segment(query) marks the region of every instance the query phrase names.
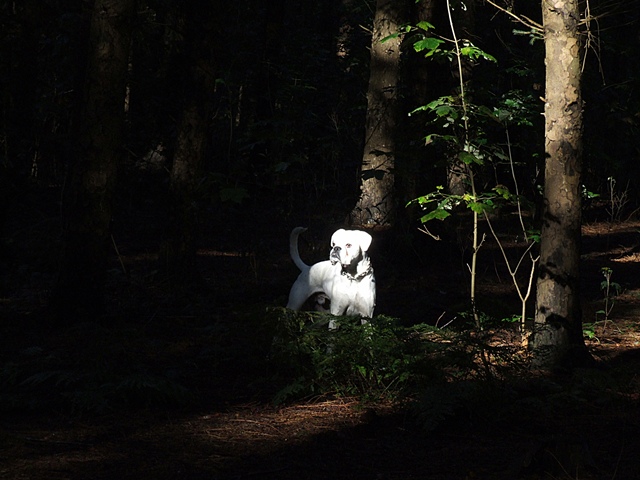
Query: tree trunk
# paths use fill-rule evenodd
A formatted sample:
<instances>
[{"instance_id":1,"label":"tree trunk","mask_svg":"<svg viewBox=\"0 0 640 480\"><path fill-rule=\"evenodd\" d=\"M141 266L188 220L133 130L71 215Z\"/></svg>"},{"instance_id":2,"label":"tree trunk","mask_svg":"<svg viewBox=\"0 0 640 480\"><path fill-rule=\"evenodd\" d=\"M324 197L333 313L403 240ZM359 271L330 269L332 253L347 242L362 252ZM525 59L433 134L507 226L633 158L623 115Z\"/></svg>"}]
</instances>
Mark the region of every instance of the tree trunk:
<instances>
[{"instance_id":1,"label":"tree trunk","mask_svg":"<svg viewBox=\"0 0 640 480\"><path fill-rule=\"evenodd\" d=\"M579 271L581 224L581 197L580 186L582 146L582 114L580 49L578 25L580 20L578 0L543 0L543 19L545 31L546 65L546 93L545 114L546 152L543 218L541 236L540 265L537 283L537 306L532 344L534 356L534 366L547 369L570 366L585 359L586 353L582 332L579 284Z\"/></svg>"},{"instance_id":2,"label":"tree trunk","mask_svg":"<svg viewBox=\"0 0 640 480\"><path fill-rule=\"evenodd\" d=\"M203 162L209 123L201 105L192 100L186 105L178 130L178 135L170 178L170 214L166 235L160 247L159 260L160 274L179 284L198 283L199 275L196 266L196 235L198 223L198 205L197 190L203 175Z\"/></svg>"},{"instance_id":3,"label":"tree trunk","mask_svg":"<svg viewBox=\"0 0 640 480\"><path fill-rule=\"evenodd\" d=\"M199 220L199 187L203 180L204 161L210 130L210 121L212 98L216 88L213 61L214 20L216 17L203 10L198 1L182 4L184 44L183 68L186 73L183 95L183 106L182 115L177 128L177 135L170 178L170 207L168 224L159 252L159 273L177 285L198 284L201 280L197 267L196 257L197 249L197 236Z\"/></svg>"},{"instance_id":4,"label":"tree trunk","mask_svg":"<svg viewBox=\"0 0 640 480\"><path fill-rule=\"evenodd\" d=\"M122 153L125 93L132 21L134 10L134 0L96 0L93 7L89 36L89 49L83 98L79 116L77 143L67 182L63 209L64 223L62 256L59 277L52 296L52 304L59 318L66 323L89 319L100 312L103 306L108 254L110 242L111 205L117 169Z\"/></svg>"},{"instance_id":5,"label":"tree trunk","mask_svg":"<svg viewBox=\"0 0 640 480\"><path fill-rule=\"evenodd\" d=\"M361 195L357 204L351 213L350 223L354 225L369 226L388 226L392 223L396 204L394 196L395 141L399 110L398 105L398 89L401 51L400 38L390 39L382 44L381 40L397 31L402 22L405 6L403 1L391 0L377 0L371 48L370 75L367 99L368 99L365 142L361 174L362 178Z\"/></svg>"}]
</instances>

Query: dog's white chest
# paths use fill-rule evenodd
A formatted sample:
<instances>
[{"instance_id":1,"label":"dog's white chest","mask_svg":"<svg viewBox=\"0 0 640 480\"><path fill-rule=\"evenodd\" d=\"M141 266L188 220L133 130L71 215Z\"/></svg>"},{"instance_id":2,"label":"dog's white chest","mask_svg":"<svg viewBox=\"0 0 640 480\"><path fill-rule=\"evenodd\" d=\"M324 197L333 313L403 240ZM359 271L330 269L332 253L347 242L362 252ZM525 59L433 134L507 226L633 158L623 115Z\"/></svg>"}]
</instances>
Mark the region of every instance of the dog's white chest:
<instances>
[{"instance_id":1,"label":"dog's white chest","mask_svg":"<svg viewBox=\"0 0 640 480\"><path fill-rule=\"evenodd\" d=\"M369 317L373 316L373 310L375 306L375 282L372 272L360 279L350 278L345 275L340 275L333 285L332 292L330 296L332 303L335 307L336 314L357 315L363 315Z\"/></svg>"}]
</instances>

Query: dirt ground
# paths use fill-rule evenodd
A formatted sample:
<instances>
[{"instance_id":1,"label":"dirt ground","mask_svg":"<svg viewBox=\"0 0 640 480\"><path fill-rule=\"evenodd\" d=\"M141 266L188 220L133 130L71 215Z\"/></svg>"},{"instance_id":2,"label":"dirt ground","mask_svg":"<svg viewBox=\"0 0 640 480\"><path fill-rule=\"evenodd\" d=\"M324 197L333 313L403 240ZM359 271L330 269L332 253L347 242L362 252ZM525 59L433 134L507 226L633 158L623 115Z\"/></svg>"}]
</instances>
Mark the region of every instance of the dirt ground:
<instances>
[{"instance_id":1,"label":"dirt ground","mask_svg":"<svg viewBox=\"0 0 640 480\"><path fill-rule=\"evenodd\" d=\"M320 396L276 406L270 402L268 387L256 381L263 374L254 354L231 354L247 342L247 351L255 347L253 321L266 307L282 304L295 270L287 260L286 244L276 256L259 246L247 253L232 248L204 249L200 252L206 289L186 297L149 281L154 258L148 251L119 245L120 258L114 257L114 272L126 269L128 276L111 275L109 327L84 327L62 332L41 327L50 278L39 272L16 272L22 279L2 300L4 337L1 342L3 370L32 352L48 352L48 358L62 352L84 358L92 349L119 346L113 357L187 376L190 390L198 390L199 401L180 406L154 406L89 412L54 403L45 409L24 405L2 410L0 425L0 478L33 480L92 479L435 479L640 479L640 278L637 273L640 256L640 221L619 224L591 223L584 226L583 301L585 325L594 323L588 345L600 367L561 376L536 376L497 386L482 405L465 404L431 431L419 427L410 409L387 401L364 403L355 399ZM379 312L417 320L455 319L456 306L464 301L464 276L444 262L433 262L419 274L392 274L392 267L378 259ZM486 309L517 306L510 281L488 241L483 262L478 296ZM612 280L621 287L607 323L603 322L602 267L612 268ZM108 335L118 337L118 342L107 342Z\"/></svg>"}]
</instances>

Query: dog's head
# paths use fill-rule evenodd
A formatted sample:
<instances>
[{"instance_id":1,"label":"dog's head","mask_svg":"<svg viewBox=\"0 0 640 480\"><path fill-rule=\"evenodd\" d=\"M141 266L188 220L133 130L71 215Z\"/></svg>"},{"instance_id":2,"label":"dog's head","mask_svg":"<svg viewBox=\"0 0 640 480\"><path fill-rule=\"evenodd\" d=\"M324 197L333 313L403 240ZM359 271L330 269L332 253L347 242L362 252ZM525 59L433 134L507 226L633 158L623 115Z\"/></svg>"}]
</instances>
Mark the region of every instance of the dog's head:
<instances>
[{"instance_id":1,"label":"dog's head","mask_svg":"<svg viewBox=\"0 0 640 480\"><path fill-rule=\"evenodd\" d=\"M372 238L370 234L366 232L357 230L349 230L339 229L333 235L331 239L331 245L330 260L333 265L340 263L344 269L352 267L363 259L372 242Z\"/></svg>"}]
</instances>

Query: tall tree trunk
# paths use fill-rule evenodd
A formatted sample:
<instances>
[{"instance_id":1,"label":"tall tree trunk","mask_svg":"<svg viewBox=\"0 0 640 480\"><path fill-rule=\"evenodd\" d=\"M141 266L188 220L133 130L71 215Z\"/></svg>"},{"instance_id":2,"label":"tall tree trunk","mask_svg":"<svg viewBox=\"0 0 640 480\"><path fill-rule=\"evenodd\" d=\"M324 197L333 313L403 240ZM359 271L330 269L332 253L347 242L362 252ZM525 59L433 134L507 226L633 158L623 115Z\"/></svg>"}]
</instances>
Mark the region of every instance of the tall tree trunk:
<instances>
[{"instance_id":1,"label":"tall tree trunk","mask_svg":"<svg viewBox=\"0 0 640 480\"><path fill-rule=\"evenodd\" d=\"M169 222L166 233L160 248L159 259L160 273L178 284L196 283L200 280L196 262L196 234L198 230L198 206L197 189L202 179L204 152L206 147L209 122L203 106L192 100L185 106L179 126L177 140L170 177L170 207Z\"/></svg>"},{"instance_id":2,"label":"tall tree trunk","mask_svg":"<svg viewBox=\"0 0 640 480\"><path fill-rule=\"evenodd\" d=\"M396 0L377 0L371 47L370 76L368 91L368 99L365 142L362 166L362 176L361 195L357 204L351 213L350 223L354 225L369 226L388 226L392 223L396 204L394 196L395 140L399 110L398 105L398 91L401 51L400 38L390 39L382 44L381 40L397 31L404 18L405 2Z\"/></svg>"},{"instance_id":3,"label":"tall tree trunk","mask_svg":"<svg viewBox=\"0 0 640 480\"><path fill-rule=\"evenodd\" d=\"M579 273L581 222L581 194L580 190L582 151L582 113L580 49L578 25L580 20L578 0L542 0L545 35L546 61L545 146L546 152L543 219L540 250L540 265L537 283L537 304L534 335L532 341L535 366L541 368L567 367L586 358L586 349L583 341L579 285Z\"/></svg>"},{"instance_id":4,"label":"tall tree trunk","mask_svg":"<svg viewBox=\"0 0 640 480\"><path fill-rule=\"evenodd\" d=\"M205 2L190 2L181 5L183 17L184 50L182 67L185 72L182 115L177 128L177 135L170 178L170 208L168 225L159 252L159 273L178 285L187 285L201 282L196 260L199 214L199 186L203 180L204 161L210 130L211 99L215 90L214 68L212 59L215 54L212 47L215 43L213 19L218 18L210 14Z\"/></svg>"},{"instance_id":5,"label":"tall tree trunk","mask_svg":"<svg viewBox=\"0 0 640 480\"><path fill-rule=\"evenodd\" d=\"M96 0L93 6L89 37L89 45L84 94L79 116L77 145L67 181L64 203L63 248L59 277L52 296L52 304L59 318L67 323L81 319L88 319L100 313L103 305L108 253L110 245L110 225L112 213L111 205L117 169L122 153L125 92L132 22L135 0Z\"/></svg>"}]
</instances>

